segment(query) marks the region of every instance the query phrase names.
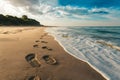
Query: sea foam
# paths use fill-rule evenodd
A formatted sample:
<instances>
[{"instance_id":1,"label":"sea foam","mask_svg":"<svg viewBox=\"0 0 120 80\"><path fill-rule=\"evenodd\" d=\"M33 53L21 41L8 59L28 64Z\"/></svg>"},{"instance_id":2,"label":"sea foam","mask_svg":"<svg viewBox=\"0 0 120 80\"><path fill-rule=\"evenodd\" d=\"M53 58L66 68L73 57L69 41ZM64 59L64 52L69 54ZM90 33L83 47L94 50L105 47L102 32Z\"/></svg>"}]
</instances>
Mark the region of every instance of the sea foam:
<instances>
[{"instance_id":1,"label":"sea foam","mask_svg":"<svg viewBox=\"0 0 120 80\"><path fill-rule=\"evenodd\" d=\"M82 60L86 62L92 67L100 73L108 80L120 80L120 75L119 77L120 69L120 60L119 55L120 57L120 51L116 50L117 49L112 49L111 47L103 45L104 44L96 43L99 41L103 41L107 43L110 43L117 46L115 42L112 43L113 40L107 40L104 38L105 36L104 34L102 38L102 36L101 33L97 32L95 33L93 32L99 29L98 27L94 27L93 30L92 34L89 30L86 33L86 29L89 29L89 27L82 28L80 27L54 27L52 28L47 28L46 32L47 31L48 32L55 37L55 38L66 51L71 55L77 58L78 59ZM112 32L111 28L109 30L108 30ZM106 33L106 35L110 35L110 34ZM112 36L113 33L111 33ZM106 26L105 28L107 29ZM117 28L116 30L118 30ZM102 28L103 30L103 27ZM115 30L114 31L115 33ZM92 38L93 37L95 38Z\"/></svg>"}]
</instances>

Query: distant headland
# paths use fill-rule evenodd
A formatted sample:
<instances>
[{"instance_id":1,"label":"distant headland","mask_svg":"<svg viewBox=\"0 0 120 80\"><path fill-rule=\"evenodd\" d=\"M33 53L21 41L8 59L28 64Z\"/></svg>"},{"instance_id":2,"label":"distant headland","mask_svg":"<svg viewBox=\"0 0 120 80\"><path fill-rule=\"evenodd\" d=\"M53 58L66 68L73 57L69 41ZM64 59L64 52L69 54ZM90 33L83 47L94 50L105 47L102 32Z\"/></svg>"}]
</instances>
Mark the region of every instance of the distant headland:
<instances>
[{"instance_id":1,"label":"distant headland","mask_svg":"<svg viewBox=\"0 0 120 80\"><path fill-rule=\"evenodd\" d=\"M0 14L0 26L43 26L40 24L41 23L33 19L28 18L26 15L22 15L22 16L23 17L19 18L15 16L7 15Z\"/></svg>"}]
</instances>

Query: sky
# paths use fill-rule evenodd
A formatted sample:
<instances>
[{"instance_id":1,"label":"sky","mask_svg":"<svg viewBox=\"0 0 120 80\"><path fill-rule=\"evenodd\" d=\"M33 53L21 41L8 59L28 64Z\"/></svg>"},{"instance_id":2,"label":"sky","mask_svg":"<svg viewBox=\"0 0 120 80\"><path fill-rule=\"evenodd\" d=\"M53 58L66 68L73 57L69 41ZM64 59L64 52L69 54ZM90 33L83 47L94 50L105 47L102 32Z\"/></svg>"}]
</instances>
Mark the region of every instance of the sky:
<instances>
[{"instance_id":1,"label":"sky","mask_svg":"<svg viewBox=\"0 0 120 80\"><path fill-rule=\"evenodd\" d=\"M18 16L16 17L21 17L22 15L26 15L30 18L36 19L36 20L40 21L40 23L44 25L57 26L120 26L120 0L0 0L0 14L9 15Z\"/></svg>"}]
</instances>

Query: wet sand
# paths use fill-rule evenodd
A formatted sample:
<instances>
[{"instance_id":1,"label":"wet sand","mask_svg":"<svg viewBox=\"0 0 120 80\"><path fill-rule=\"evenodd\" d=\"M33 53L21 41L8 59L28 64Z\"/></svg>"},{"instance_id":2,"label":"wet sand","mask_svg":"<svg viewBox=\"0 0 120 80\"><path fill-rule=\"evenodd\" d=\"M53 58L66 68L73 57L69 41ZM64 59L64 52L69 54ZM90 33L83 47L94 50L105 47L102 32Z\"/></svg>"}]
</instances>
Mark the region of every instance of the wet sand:
<instances>
[{"instance_id":1,"label":"wet sand","mask_svg":"<svg viewBox=\"0 0 120 80\"><path fill-rule=\"evenodd\" d=\"M35 75L36 79L34 80L106 80L103 76L96 71L86 63L82 61L77 59L70 55L59 45L57 41L55 41L53 37L45 32L45 28L43 28L37 27L39 28L23 27L25 28L0 28L1 29L0 36L0 79L3 80L29 80L30 77L34 77ZM36 66L35 64L34 68L30 63L31 62L26 61L25 57L29 54L31 54L32 53L36 55L36 58L39 63L39 66ZM47 57L45 60L44 56L46 57L45 55L49 56L49 60ZM55 64L50 64L53 62ZM2 29L3 29L5 30L3 31Z\"/></svg>"}]
</instances>

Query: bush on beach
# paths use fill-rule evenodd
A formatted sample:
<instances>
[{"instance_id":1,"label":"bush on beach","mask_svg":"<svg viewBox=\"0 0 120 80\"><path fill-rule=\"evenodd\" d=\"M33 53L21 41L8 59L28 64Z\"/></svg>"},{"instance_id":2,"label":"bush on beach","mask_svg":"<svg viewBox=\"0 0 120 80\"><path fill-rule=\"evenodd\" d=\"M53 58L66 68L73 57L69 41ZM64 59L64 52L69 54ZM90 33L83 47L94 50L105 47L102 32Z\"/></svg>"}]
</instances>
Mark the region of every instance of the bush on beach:
<instances>
[{"instance_id":1,"label":"bush on beach","mask_svg":"<svg viewBox=\"0 0 120 80\"><path fill-rule=\"evenodd\" d=\"M24 15L20 18L19 18L15 16L8 15L4 16L5 15L0 14L0 26L40 26L41 25L40 22L37 21L33 19L28 18L26 15Z\"/></svg>"}]
</instances>

